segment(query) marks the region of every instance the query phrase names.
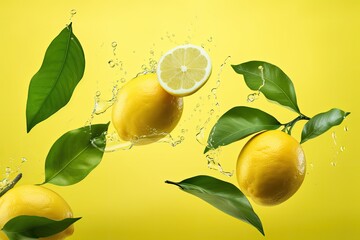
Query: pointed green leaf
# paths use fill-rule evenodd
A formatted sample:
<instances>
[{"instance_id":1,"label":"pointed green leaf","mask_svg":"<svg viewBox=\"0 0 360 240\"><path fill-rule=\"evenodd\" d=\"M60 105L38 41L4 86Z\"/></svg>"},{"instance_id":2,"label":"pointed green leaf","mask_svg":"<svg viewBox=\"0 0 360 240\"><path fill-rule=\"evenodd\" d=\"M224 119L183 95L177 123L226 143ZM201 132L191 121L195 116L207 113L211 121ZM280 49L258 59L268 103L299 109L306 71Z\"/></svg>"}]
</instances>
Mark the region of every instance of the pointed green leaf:
<instances>
[{"instance_id":1,"label":"pointed green leaf","mask_svg":"<svg viewBox=\"0 0 360 240\"><path fill-rule=\"evenodd\" d=\"M45 183L51 183L56 185L65 186L75 184L83 179L99 164L102 158L106 144L105 135L109 124L96 124L67 132L56 141L51 148L46 159L45 168Z\"/></svg>"},{"instance_id":2,"label":"pointed green leaf","mask_svg":"<svg viewBox=\"0 0 360 240\"><path fill-rule=\"evenodd\" d=\"M331 128L332 127L341 124L342 122L346 117L346 116L350 114L349 112L345 112L339 109L334 108L326 112L318 114L311 118L304 126L301 137L301 143L303 143L322 134Z\"/></svg>"},{"instance_id":3,"label":"pointed green leaf","mask_svg":"<svg viewBox=\"0 0 360 240\"><path fill-rule=\"evenodd\" d=\"M261 61L251 61L236 65L232 65L233 69L238 73L244 75L245 82L249 88L255 91L260 90L264 95L268 99L276 102L284 106L288 107L294 111L300 113L293 84L289 77L278 67L269 63Z\"/></svg>"},{"instance_id":4,"label":"pointed green leaf","mask_svg":"<svg viewBox=\"0 0 360 240\"><path fill-rule=\"evenodd\" d=\"M252 206L244 195L237 187L230 183L208 176L197 176L182 181L177 183L170 181L166 181L166 183L173 184L179 186L181 190L196 196L203 200L207 202L216 208L238 219L248 223L252 225L260 231L264 236L264 231L260 220L256 213L253 210Z\"/></svg>"},{"instance_id":5,"label":"pointed green leaf","mask_svg":"<svg viewBox=\"0 0 360 240\"><path fill-rule=\"evenodd\" d=\"M206 152L211 149L215 149L221 146L227 145L234 142L242 139L252 134L265 130L273 130L278 128L282 125L279 121L269 114L258 109L243 106L239 106L231 109L219 118L217 122L213 127L209 135L208 140L208 145L204 152Z\"/></svg>"},{"instance_id":6,"label":"pointed green leaf","mask_svg":"<svg viewBox=\"0 0 360 240\"><path fill-rule=\"evenodd\" d=\"M27 125L27 132L29 132L35 125L49 117L68 103L76 86L83 76L85 67L85 59L83 50L79 41L73 33L71 24L62 30L58 36L51 42L45 54L43 62L39 70L32 78L29 87L26 111Z\"/></svg>"},{"instance_id":7,"label":"pointed green leaf","mask_svg":"<svg viewBox=\"0 0 360 240\"><path fill-rule=\"evenodd\" d=\"M53 220L43 217L22 215L14 218L8 221L4 226L2 230L8 236L9 240L26 240L37 239L46 237L51 236L58 233L63 231L81 218L66 218L62 220L58 221Z\"/></svg>"}]
</instances>

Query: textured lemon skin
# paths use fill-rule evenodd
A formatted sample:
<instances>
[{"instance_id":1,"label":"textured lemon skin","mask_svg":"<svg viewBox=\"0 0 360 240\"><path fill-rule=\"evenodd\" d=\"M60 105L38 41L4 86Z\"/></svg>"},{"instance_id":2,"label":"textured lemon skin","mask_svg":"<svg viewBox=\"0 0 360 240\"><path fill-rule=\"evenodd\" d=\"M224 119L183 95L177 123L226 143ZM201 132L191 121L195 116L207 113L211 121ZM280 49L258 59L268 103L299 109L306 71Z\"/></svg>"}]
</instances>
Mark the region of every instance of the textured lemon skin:
<instances>
[{"instance_id":1,"label":"textured lemon skin","mask_svg":"<svg viewBox=\"0 0 360 240\"><path fill-rule=\"evenodd\" d=\"M141 145L155 142L167 135L175 128L181 117L183 109L183 99L172 95L165 91L158 82L156 74L152 73L138 76L130 81L120 89L115 103L114 104L112 114L112 122L120 138L125 141L131 141L135 145Z\"/></svg>"},{"instance_id":2,"label":"textured lemon skin","mask_svg":"<svg viewBox=\"0 0 360 240\"><path fill-rule=\"evenodd\" d=\"M305 155L301 146L293 137L281 131L275 130L260 133L251 138L242 149L238 157L236 171L237 178L240 189L257 204L262 205L277 205L289 199L300 187L305 177L306 167Z\"/></svg>"},{"instance_id":3,"label":"textured lemon skin","mask_svg":"<svg viewBox=\"0 0 360 240\"><path fill-rule=\"evenodd\" d=\"M11 219L17 216L25 215L45 217L54 220L60 220L73 217L73 215L70 207L60 195L51 190L41 186L29 185L23 185L12 189L0 198L0 229ZM73 224L65 230L52 236L44 238L39 238L42 240L62 240L73 234L74 229ZM0 239L3 240L8 240L5 234L1 232Z\"/></svg>"}]
</instances>

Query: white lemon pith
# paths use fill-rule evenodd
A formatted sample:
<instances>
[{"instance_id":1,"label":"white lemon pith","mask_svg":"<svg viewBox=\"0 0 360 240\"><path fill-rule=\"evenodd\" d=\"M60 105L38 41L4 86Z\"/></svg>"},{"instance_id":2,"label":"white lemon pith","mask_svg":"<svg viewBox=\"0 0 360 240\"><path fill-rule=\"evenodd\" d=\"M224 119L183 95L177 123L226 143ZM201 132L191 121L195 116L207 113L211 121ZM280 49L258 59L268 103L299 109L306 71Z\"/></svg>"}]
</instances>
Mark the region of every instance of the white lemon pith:
<instances>
[{"instance_id":1,"label":"white lemon pith","mask_svg":"<svg viewBox=\"0 0 360 240\"><path fill-rule=\"evenodd\" d=\"M169 93L176 96L187 96L194 93L204 85L210 76L212 67L211 61L209 56L203 48L190 44L179 46L170 50L163 55L159 61L157 71L157 75L161 86Z\"/></svg>"}]
</instances>

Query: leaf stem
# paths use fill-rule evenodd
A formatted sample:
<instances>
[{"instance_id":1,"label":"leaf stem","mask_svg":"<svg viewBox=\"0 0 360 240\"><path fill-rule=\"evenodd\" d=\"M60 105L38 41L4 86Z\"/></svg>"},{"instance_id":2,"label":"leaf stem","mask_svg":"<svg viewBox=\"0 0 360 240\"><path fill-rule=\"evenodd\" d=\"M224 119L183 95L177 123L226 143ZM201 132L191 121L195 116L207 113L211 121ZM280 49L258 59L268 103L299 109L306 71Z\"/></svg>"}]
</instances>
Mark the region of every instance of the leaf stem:
<instances>
[{"instance_id":1,"label":"leaf stem","mask_svg":"<svg viewBox=\"0 0 360 240\"><path fill-rule=\"evenodd\" d=\"M180 185L180 184L172 181L166 180L165 183L175 185L182 189L183 189Z\"/></svg>"},{"instance_id":2,"label":"leaf stem","mask_svg":"<svg viewBox=\"0 0 360 240\"><path fill-rule=\"evenodd\" d=\"M291 135L291 132L294 126L298 121L303 120L308 120L306 121L310 120L310 118L303 114L300 114L300 115L291 121L287 123L281 125L283 125L284 126L283 131L286 132L290 135Z\"/></svg>"},{"instance_id":3,"label":"leaf stem","mask_svg":"<svg viewBox=\"0 0 360 240\"><path fill-rule=\"evenodd\" d=\"M13 180L4 190L0 192L0 197L1 197L7 192L15 186L22 177L22 173L19 173Z\"/></svg>"}]
</instances>

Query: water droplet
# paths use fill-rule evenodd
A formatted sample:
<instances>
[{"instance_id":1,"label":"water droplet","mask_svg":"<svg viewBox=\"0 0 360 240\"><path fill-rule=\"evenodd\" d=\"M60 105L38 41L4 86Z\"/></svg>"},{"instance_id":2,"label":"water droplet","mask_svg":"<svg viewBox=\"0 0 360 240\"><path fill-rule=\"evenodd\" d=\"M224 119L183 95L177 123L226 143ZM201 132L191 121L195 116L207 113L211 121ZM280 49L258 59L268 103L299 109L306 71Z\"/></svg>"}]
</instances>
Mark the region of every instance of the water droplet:
<instances>
[{"instance_id":1,"label":"water droplet","mask_svg":"<svg viewBox=\"0 0 360 240\"><path fill-rule=\"evenodd\" d=\"M212 42L213 38L211 37L206 41L211 42Z\"/></svg>"},{"instance_id":2,"label":"water droplet","mask_svg":"<svg viewBox=\"0 0 360 240\"><path fill-rule=\"evenodd\" d=\"M155 72L157 67L157 61L151 58L149 60L149 64L150 70L151 72Z\"/></svg>"},{"instance_id":3,"label":"water droplet","mask_svg":"<svg viewBox=\"0 0 360 240\"><path fill-rule=\"evenodd\" d=\"M344 126L344 131L346 132L350 131L349 130L348 126Z\"/></svg>"},{"instance_id":4,"label":"water droplet","mask_svg":"<svg viewBox=\"0 0 360 240\"><path fill-rule=\"evenodd\" d=\"M261 66L258 66L259 71L260 69L261 75L262 83L258 88L256 92L248 95L247 98L247 102L253 102L257 99L258 99L261 93L261 91L260 91L265 85L265 79L264 75L263 66L259 65Z\"/></svg>"},{"instance_id":5,"label":"water droplet","mask_svg":"<svg viewBox=\"0 0 360 240\"><path fill-rule=\"evenodd\" d=\"M314 168L314 164L312 163L310 163L310 169L313 169Z\"/></svg>"},{"instance_id":6,"label":"water droplet","mask_svg":"<svg viewBox=\"0 0 360 240\"><path fill-rule=\"evenodd\" d=\"M21 163L23 163L27 162L27 159L24 157L21 158Z\"/></svg>"},{"instance_id":7,"label":"water droplet","mask_svg":"<svg viewBox=\"0 0 360 240\"><path fill-rule=\"evenodd\" d=\"M70 12L70 16L69 20L71 21L73 17L77 12L77 10L75 9L71 9Z\"/></svg>"},{"instance_id":8,"label":"water droplet","mask_svg":"<svg viewBox=\"0 0 360 240\"><path fill-rule=\"evenodd\" d=\"M100 91L96 91L96 97L100 97L101 96L101 92Z\"/></svg>"},{"instance_id":9,"label":"water droplet","mask_svg":"<svg viewBox=\"0 0 360 240\"><path fill-rule=\"evenodd\" d=\"M332 164L330 165L334 167L338 164L337 163L333 161L329 164Z\"/></svg>"},{"instance_id":10,"label":"water droplet","mask_svg":"<svg viewBox=\"0 0 360 240\"><path fill-rule=\"evenodd\" d=\"M115 41L114 40L111 44L112 47L115 48L117 47L117 42Z\"/></svg>"},{"instance_id":11,"label":"water droplet","mask_svg":"<svg viewBox=\"0 0 360 240\"><path fill-rule=\"evenodd\" d=\"M10 167L6 167L5 170L6 175L10 175L12 171Z\"/></svg>"},{"instance_id":12,"label":"water droplet","mask_svg":"<svg viewBox=\"0 0 360 240\"><path fill-rule=\"evenodd\" d=\"M121 78L120 81L121 83L125 83L126 81L126 79L125 78Z\"/></svg>"},{"instance_id":13,"label":"water droplet","mask_svg":"<svg viewBox=\"0 0 360 240\"><path fill-rule=\"evenodd\" d=\"M116 66L116 62L115 64L114 60L110 60L109 59L108 64L111 68L114 68Z\"/></svg>"},{"instance_id":14,"label":"water droplet","mask_svg":"<svg viewBox=\"0 0 360 240\"><path fill-rule=\"evenodd\" d=\"M217 89L218 88L212 88L211 91L212 94L215 95L216 95Z\"/></svg>"},{"instance_id":15,"label":"water droplet","mask_svg":"<svg viewBox=\"0 0 360 240\"><path fill-rule=\"evenodd\" d=\"M340 146L340 151L343 152L345 151L345 146Z\"/></svg>"},{"instance_id":16,"label":"water droplet","mask_svg":"<svg viewBox=\"0 0 360 240\"><path fill-rule=\"evenodd\" d=\"M255 94L253 93L254 94L249 94L247 97L247 102L254 102L256 98Z\"/></svg>"},{"instance_id":17,"label":"water droplet","mask_svg":"<svg viewBox=\"0 0 360 240\"><path fill-rule=\"evenodd\" d=\"M332 132L332 134L331 135L335 146L336 144L337 146L337 137L336 132Z\"/></svg>"}]
</instances>

